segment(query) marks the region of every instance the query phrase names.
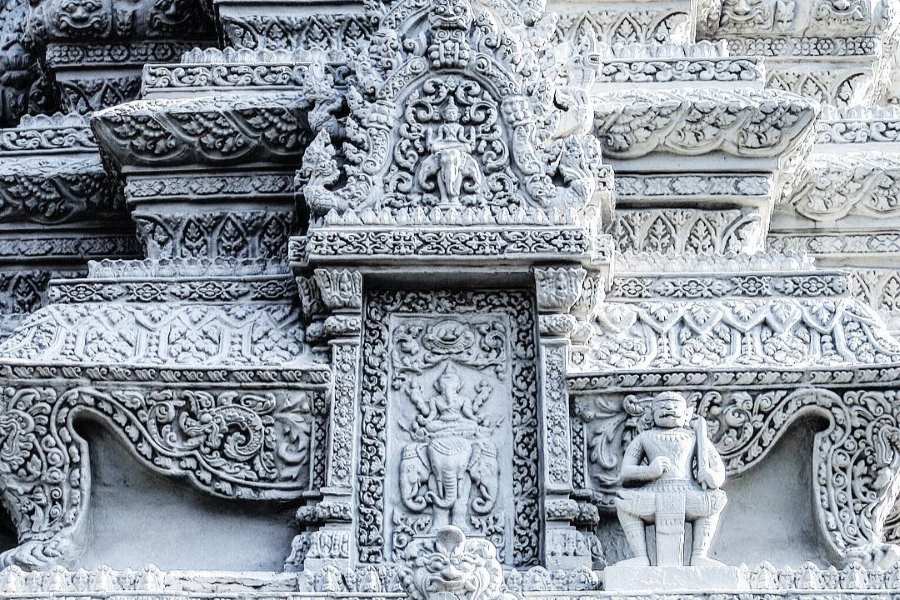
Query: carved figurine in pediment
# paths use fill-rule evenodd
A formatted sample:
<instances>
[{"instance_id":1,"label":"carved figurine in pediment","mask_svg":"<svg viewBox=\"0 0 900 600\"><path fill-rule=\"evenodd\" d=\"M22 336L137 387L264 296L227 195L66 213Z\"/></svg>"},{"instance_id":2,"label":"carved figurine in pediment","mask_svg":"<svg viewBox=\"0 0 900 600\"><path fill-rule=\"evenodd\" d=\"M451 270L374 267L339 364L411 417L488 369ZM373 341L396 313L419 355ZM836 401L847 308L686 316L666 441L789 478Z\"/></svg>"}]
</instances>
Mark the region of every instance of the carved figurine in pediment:
<instances>
[{"instance_id":1,"label":"carved figurine in pediment","mask_svg":"<svg viewBox=\"0 0 900 600\"><path fill-rule=\"evenodd\" d=\"M708 553L727 496L721 489L725 479L725 467L708 434L705 420L697 417L689 427L690 416L685 396L672 392L662 392L654 397L652 403L653 426L635 437L627 447L621 469L621 479L625 486L616 502L617 513L634 556L620 564L650 566L645 528L652 523L656 529L656 561L658 566L681 566L682 561L686 521L692 524L692 542L689 566L720 566L719 562L709 558Z\"/></svg>"},{"instance_id":2,"label":"carved figurine in pediment","mask_svg":"<svg viewBox=\"0 0 900 600\"><path fill-rule=\"evenodd\" d=\"M460 123L461 112L451 97L440 113L442 122L436 126L426 130L426 148L432 154L423 160L418 173L419 183L425 191L433 191L435 186L430 179L435 178L440 196L442 206L459 206L462 193L477 193L483 180L478 162L473 156L476 141L475 130Z\"/></svg>"}]
</instances>

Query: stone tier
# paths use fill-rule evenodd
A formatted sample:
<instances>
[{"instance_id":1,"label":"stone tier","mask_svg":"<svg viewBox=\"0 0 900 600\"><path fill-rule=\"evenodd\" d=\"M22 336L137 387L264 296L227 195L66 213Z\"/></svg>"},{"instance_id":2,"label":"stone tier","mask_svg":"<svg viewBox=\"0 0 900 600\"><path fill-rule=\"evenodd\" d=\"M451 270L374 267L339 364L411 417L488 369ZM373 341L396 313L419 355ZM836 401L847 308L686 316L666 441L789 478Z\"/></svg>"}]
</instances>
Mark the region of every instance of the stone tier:
<instances>
[{"instance_id":1,"label":"stone tier","mask_svg":"<svg viewBox=\"0 0 900 600\"><path fill-rule=\"evenodd\" d=\"M641 89L634 88L594 94L594 131L603 145L604 156L616 173L617 209L612 232L622 252L703 255L751 254L762 251L772 207L807 151L817 111L817 104L793 94L760 89L758 81L755 87L716 90L694 84L673 88L652 83Z\"/></svg>"},{"instance_id":2,"label":"stone tier","mask_svg":"<svg viewBox=\"0 0 900 600\"><path fill-rule=\"evenodd\" d=\"M0 130L0 283L0 337L5 337L22 317L45 303L47 284L51 278L75 276L85 271L87 259L134 256L138 251L133 229L127 221L115 183L104 172L96 143L84 119L77 115L57 115L52 117L26 117L17 128Z\"/></svg>"},{"instance_id":3,"label":"stone tier","mask_svg":"<svg viewBox=\"0 0 900 600\"><path fill-rule=\"evenodd\" d=\"M144 62L175 61L184 52L195 46L212 44L211 23L203 8L203 2L190 0L178 4L177 10L170 4L155 2L151 0L95 2L78 0L34 2L34 8L28 14L26 28L32 46L43 55L48 77L54 84L61 105L65 111L85 114L137 98L140 91L140 77Z\"/></svg>"},{"instance_id":4,"label":"stone tier","mask_svg":"<svg viewBox=\"0 0 900 600\"><path fill-rule=\"evenodd\" d=\"M804 165L802 183L776 208L769 239L770 247L795 249L810 252L821 266L848 269L852 274L851 286L856 297L881 313L893 331L900 327L900 307L897 303L897 258L900 254L900 244L894 235L900 222L900 207L895 205L900 188L900 111L894 108L849 111L842 114L831 111L817 126L817 142L811 155Z\"/></svg>"},{"instance_id":5,"label":"stone tier","mask_svg":"<svg viewBox=\"0 0 900 600\"><path fill-rule=\"evenodd\" d=\"M891 0L858 0L842 3L828 1L784 3L773 0L746 1L738 0L714 0L700 4L696 16L698 36L703 39L726 40L733 54L765 57L768 74L767 87L796 92L843 109L854 106L881 102L885 96L895 61L896 37L900 21L895 5Z\"/></svg>"}]
</instances>

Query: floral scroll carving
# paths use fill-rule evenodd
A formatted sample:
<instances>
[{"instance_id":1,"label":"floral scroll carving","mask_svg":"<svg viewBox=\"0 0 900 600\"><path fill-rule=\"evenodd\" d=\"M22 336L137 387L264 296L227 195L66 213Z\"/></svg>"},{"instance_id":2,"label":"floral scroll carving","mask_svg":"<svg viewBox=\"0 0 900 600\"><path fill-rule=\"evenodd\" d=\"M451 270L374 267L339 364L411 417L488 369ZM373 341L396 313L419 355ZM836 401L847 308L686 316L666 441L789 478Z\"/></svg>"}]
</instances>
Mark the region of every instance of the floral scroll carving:
<instances>
[{"instance_id":1,"label":"floral scroll carving","mask_svg":"<svg viewBox=\"0 0 900 600\"><path fill-rule=\"evenodd\" d=\"M311 404L321 392L313 390L278 391L222 390L213 392L186 388L151 389L138 387L106 389L82 387L62 391L51 387L9 387L2 389L0 419L0 483L4 489L2 499L17 528L20 545L0 555L0 564L39 569L70 561L78 554L90 495L90 473L87 444L75 431L75 421L85 414L99 419L120 437L131 452L145 465L162 474L184 477L205 492L225 498L286 500L299 497L308 484L309 452L312 425Z\"/></svg>"}]
</instances>

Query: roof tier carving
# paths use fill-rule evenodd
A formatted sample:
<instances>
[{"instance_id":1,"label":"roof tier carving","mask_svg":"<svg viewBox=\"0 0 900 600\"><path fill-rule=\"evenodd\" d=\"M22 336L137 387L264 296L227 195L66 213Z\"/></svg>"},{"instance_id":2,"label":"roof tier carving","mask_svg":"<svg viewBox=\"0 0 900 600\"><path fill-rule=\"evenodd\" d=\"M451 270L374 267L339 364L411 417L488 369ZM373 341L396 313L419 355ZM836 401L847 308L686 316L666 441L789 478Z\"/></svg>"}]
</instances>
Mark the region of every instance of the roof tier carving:
<instances>
[{"instance_id":1,"label":"roof tier carving","mask_svg":"<svg viewBox=\"0 0 900 600\"><path fill-rule=\"evenodd\" d=\"M818 112L818 103L794 94L769 90L712 90L698 87L691 89L680 89L660 91L622 91L594 94L594 131L602 143L605 155L611 159L633 159L655 152L689 156L719 152L738 157L761 158L779 157L801 146L805 135L810 132Z\"/></svg>"},{"instance_id":2,"label":"roof tier carving","mask_svg":"<svg viewBox=\"0 0 900 600\"><path fill-rule=\"evenodd\" d=\"M356 64L356 80L345 96L349 112L343 132L320 131L305 153L297 184L313 216L305 252L297 241L298 255L320 256L318 251L388 257L404 245L384 241L409 234L419 239L406 251L452 256L457 250L470 257L493 255L510 235L502 226L517 225L524 245L509 255L567 254L571 235L578 237L577 261L592 254L596 233L604 222L608 224L612 203L612 173L601 164L600 146L590 133L592 113L587 91L597 72L595 58L568 66L549 49L549 30L537 22L544 6L498 2L488 6L461 0L449 0L438 3L402 2L387 6L375 16L381 24ZM473 231L427 232L428 227L463 227L473 224L488 226L468 243ZM438 253L424 251L436 234L441 240ZM558 236L553 228L570 228L572 233ZM360 236L376 236L360 246ZM404 234L400 229L424 230ZM485 244L474 241L485 235Z\"/></svg>"},{"instance_id":3,"label":"roof tier carving","mask_svg":"<svg viewBox=\"0 0 900 600\"><path fill-rule=\"evenodd\" d=\"M245 98L235 101L227 97L212 95L180 99L139 100L95 113L92 117L92 125L99 141L117 167L138 168L153 168L192 165L226 165L240 161L244 164L266 162L286 164L297 161L302 154L310 129L309 117L315 101L302 93L283 93Z\"/></svg>"}]
</instances>

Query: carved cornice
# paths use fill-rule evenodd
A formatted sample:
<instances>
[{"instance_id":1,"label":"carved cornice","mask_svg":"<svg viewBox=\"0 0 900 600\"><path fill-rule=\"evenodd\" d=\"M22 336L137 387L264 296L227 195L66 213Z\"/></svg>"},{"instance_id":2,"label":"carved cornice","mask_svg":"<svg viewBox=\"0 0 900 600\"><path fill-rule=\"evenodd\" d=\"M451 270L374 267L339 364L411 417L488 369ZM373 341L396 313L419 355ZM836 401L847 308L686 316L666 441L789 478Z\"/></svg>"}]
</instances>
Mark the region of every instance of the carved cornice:
<instances>
[{"instance_id":1,"label":"carved cornice","mask_svg":"<svg viewBox=\"0 0 900 600\"><path fill-rule=\"evenodd\" d=\"M671 288L675 298L633 303L605 302L593 325L594 332L584 351L572 352L576 371L647 369L651 370L696 368L702 365L711 369L769 369L830 366L834 368L900 362L900 342L886 334L884 324L874 311L852 299L778 298L730 298L709 302L680 299L678 288ZM806 280L814 291L824 283L820 280Z\"/></svg>"},{"instance_id":2,"label":"carved cornice","mask_svg":"<svg viewBox=\"0 0 900 600\"><path fill-rule=\"evenodd\" d=\"M851 215L871 217L876 219L900 216L900 153L891 154L873 151L865 152L813 154L806 166L808 175L806 182L789 201L789 205L796 212L813 221L834 222Z\"/></svg>"},{"instance_id":3,"label":"carved cornice","mask_svg":"<svg viewBox=\"0 0 900 600\"><path fill-rule=\"evenodd\" d=\"M170 176L153 175L145 177L135 175L128 178L125 187L125 196L130 203L157 200L173 201L180 200L225 200L239 198L243 200L260 199L275 201L292 198L294 190L294 177L291 171L284 173L265 173L233 174Z\"/></svg>"},{"instance_id":4,"label":"carved cornice","mask_svg":"<svg viewBox=\"0 0 900 600\"><path fill-rule=\"evenodd\" d=\"M0 130L0 155L50 154L54 151L69 153L81 151L95 153L97 148L96 142L85 118L78 114L56 114L51 116L43 115L23 117L17 128Z\"/></svg>"},{"instance_id":5,"label":"carved cornice","mask_svg":"<svg viewBox=\"0 0 900 600\"><path fill-rule=\"evenodd\" d=\"M831 111L816 123L816 144L857 144L880 143L900 143L900 107L884 107L882 108L865 110L853 109L838 115Z\"/></svg>"},{"instance_id":6,"label":"carved cornice","mask_svg":"<svg viewBox=\"0 0 900 600\"><path fill-rule=\"evenodd\" d=\"M218 96L204 96L180 99L141 100L100 111L91 116L92 126L99 142L119 166L157 168L164 166L201 165L228 165L239 161L243 164L265 162L280 164L298 163L310 135L308 118L314 99L300 93L284 93L275 95L229 99Z\"/></svg>"},{"instance_id":7,"label":"carved cornice","mask_svg":"<svg viewBox=\"0 0 900 600\"><path fill-rule=\"evenodd\" d=\"M142 79L143 95L166 92L224 89L306 90L317 83L327 88L345 88L352 69L346 56L339 52L317 53L308 51L229 49L224 50L211 49L195 49L183 55L178 64L145 64Z\"/></svg>"},{"instance_id":8,"label":"carved cornice","mask_svg":"<svg viewBox=\"0 0 900 600\"><path fill-rule=\"evenodd\" d=\"M617 174L614 178L617 206L643 200L690 200L696 202L707 200L717 201L746 198L767 198L772 191L772 176L748 174L646 174Z\"/></svg>"},{"instance_id":9,"label":"carved cornice","mask_svg":"<svg viewBox=\"0 0 900 600\"><path fill-rule=\"evenodd\" d=\"M881 228L870 231L834 230L830 231L813 230L799 231L774 231L768 236L767 247L774 252L786 251L804 252L819 256L861 255L884 254L889 255L900 254L900 233L890 230Z\"/></svg>"},{"instance_id":10,"label":"carved cornice","mask_svg":"<svg viewBox=\"0 0 900 600\"><path fill-rule=\"evenodd\" d=\"M0 222L27 222L52 225L77 221L93 221L108 218L121 210L121 201L114 184L105 173L93 137L83 118L77 115L57 115L51 116L28 117L15 129L0 130Z\"/></svg>"},{"instance_id":11,"label":"carved cornice","mask_svg":"<svg viewBox=\"0 0 900 600\"><path fill-rule=\"evenodd\" d=\"M811 129L818 112L818 103L790 93L767 90L717 90L699 88L661 91L622 91L594 96L594 132L602 142L604 155L611 158L636 158L655 152L692 156L716 151L739 157L778 157L797 148Z\"/></svg>"},{"instance_id":12,"label":"carved cornice","mask_svg":"<svg viewBox=\"0 0 900 600\"><path fill-rule=\"evenodd\" d=\"M57 260L82 262L87 259L102 259L112 257L134 257L140 255L140 248L133 232L116 232L117 227L110 231L97 232L93 231L78 232L64 231L55 231L52 236L37 236L26 233L3 233L0 237L0 261L8 263L20 263L24 259Z\"/></svg>"},{"instance_id":13,"label":"carved cornice","mask_svg":"<svg viewBox=\"0 0 900 600\"><path fill-rule=\"evenodd\" d=\"M599 75L599 81L617 84L624 83L642 84L646 83L725 82L733 84L745 82L764 81L765 70L761 61L757 59L721 57L722 58L640 58L628 59L616 58L604 60Z\"/></svg>"},{"instance_id":14,"label":"carved cornice","mask_svg":"<svg viewBox=\"0 0 900 600\"><path fill-rule=\"evenodd\" d=\"M758 37L729 39L727 41L730 54L734 56L791 57L801 58L806 57L816 58L835 57L877 57L880 50L880 42L878 38L869 36L839 37L791 37L781 38L763 36Z\"/></svg>"},{"instance_id":15,"label":"carved cornice","mask_svg":"<svg viewBox=\"0 0 900 600\"><path fill-rule=\"evenodd\" d=\"M582 227L539 228L535 227L482 227L470 226L457 228L333 228L310 231L308 236L291 238L289 248L289 260L304 264L310 261L348 260L352 259L368 263L404 261L413 257L441 261L482 261L520 259L525 261L556 260L609 263L612 257L608 239L592 239Z\"/></svg>"},{"instance_id":16,"label":"carved cornice","mask_svg":"<svg viewBox=\"0 0 900 600\"><path fill-rule=\"evenodd\" d=\"M165 40L167 41L137 41L126 43L103 44L99 43L59 43L51 44L47 47L45 60L51 69L61 69L77 67L100 66L109 68L120 66L142 66L147 63L156 62L176 62L185 53L195 48L199 41Z\"/></svg>"},{"instance_id":17,"label":"carved cornice","mask_svg":"<svg viewBox=\"0 0 900 600\"><path fill-rule=\"evenodd\" d=\"M613 301L638 301L656 298L691 299L786 297L790 298L845 297L849 289L847 273L839 272L817 272L810 274L794 274L774 273L762 275L754 274L736 274L726 277L713 275L705 276L701 274L687 275L637 275L621 274L614 278L606 299Z\"/></svg>"},{"instance_id":18,"label":"carved cornice","mask_svg":"<svg viewBox=\"0 0 900 600\"><path fill-rule=\"evenodd\" d=\"M169 302L197 301L202 302L229 302L282 301L294 299L298 293L293 277L286 276L279 278L267 277L213 278L190 280L181 278L177 280L165 279L130 280L124 283L114 280L82 279L71 282L54 282L47 293L53 303L68 304L94 302L114 303ZM0 272L0 283L4 280Z\"/></svg>"},{"instance_id":19,"label":"carved cornice","mask_svg":"<svg viewBox=\"0 0 900 600\"><path fill-rule=\"evenodd\" d=\"M112 185L103 170L99 156L88 156L66 159L30 157L17 160L0 159L0 222L22 221L46 224L55 224L87 218L95 218L115 211L122 206Z\"/></svg>"}]
</instances>

